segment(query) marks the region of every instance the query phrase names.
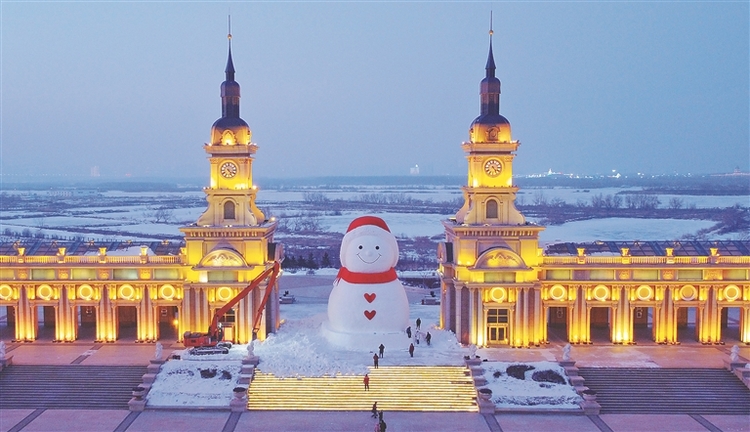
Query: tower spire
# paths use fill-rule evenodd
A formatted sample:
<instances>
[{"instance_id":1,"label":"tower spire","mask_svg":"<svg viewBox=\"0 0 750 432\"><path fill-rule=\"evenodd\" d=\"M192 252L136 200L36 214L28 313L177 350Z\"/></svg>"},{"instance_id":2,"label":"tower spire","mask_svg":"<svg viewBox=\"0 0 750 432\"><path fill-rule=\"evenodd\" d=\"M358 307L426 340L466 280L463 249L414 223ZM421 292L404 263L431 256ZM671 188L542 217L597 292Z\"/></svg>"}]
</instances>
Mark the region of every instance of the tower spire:
<instances>
[{"instance_id":1,"label":"tower spire","mask_svg":"<svg viewBox=\"0 0 750 432\"><path fill-rule=\"evenodd\" d=\"M493 29L493 25L492 10L491 12L490 18L489 41L489 51L487 63L485 68L487 77L495 77L495 72L496 68L494 60L494 57L492 49L492 37L494 33Z\"/></svg>"},{"instance_id":2,"label":"tower spire","mask_svg":"<svg viewBox=\"0 0 750 432\"><path fill-rule=\"evenodd\" d=\"M228 56L227 65L225 71L226 77L226 81L234 81L235 70L233 65L231 49L231 41L232 37L231 30L231 14L228 17Z\"/></svg>"}]
</instances>

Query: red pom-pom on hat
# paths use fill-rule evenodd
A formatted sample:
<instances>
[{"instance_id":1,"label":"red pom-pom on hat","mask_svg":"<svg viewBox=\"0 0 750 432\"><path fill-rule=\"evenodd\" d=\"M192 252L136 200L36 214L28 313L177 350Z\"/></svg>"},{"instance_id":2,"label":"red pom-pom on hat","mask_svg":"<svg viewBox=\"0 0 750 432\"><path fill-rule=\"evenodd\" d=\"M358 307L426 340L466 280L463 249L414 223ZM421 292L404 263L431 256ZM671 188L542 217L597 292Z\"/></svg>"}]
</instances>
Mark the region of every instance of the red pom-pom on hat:
<instances>
[{"instance_id":1,"label":"red pom-pom on hat","mask_svg":"<svg viewBox=\"0 0 750 432\"><path fill-rule=\"evenodd\" d=\"M362 216L352 221L347 229L347 233L359 227L367 225L373 225L378 227L388 232L391 232L384 220L378 217L372 216Z\"/></svg>"}]
</instances>

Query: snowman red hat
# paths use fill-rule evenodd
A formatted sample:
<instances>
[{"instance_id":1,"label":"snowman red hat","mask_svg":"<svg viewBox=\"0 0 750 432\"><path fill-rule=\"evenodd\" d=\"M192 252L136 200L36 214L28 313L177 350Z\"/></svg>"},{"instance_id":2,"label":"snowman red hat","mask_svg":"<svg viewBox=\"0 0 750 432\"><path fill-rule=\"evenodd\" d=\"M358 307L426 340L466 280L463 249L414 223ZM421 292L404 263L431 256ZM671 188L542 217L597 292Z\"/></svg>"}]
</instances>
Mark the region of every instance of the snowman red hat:
<instances>
[{"instance_id":1,"label":"snowman red hat","mask_svg":"<svg viewBox=\"0 0 750 432\"><path fill-rule=\"evenodd\" d=\"M382 273L382 278L395 279L395 266L398 260L398 245L395 238L384 220L375 216L362 216L351 222L342 241L340 252L340 258L342 266L338 276L345 280L349 280L352 273ZM376 245L380 256L378 264L364 266L361 261L355 259L357 249L362 250L362 242ZM364 278L373 281L381 279Z\"/></svg>"}]
</instances>

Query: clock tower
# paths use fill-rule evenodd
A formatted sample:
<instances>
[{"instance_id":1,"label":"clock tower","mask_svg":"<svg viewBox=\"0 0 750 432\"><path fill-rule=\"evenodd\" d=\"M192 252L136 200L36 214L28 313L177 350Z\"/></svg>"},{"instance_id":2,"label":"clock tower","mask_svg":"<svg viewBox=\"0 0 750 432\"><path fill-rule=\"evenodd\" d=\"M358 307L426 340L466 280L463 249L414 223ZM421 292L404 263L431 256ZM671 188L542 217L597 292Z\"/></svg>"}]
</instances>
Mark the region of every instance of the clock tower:
<instances>
[{"instance_id":1,"label":"clock tower","mask_svg":"<svg viewBox=\"0 0 750 432\"><path fill-rule=\"evenodd\" d=\"M235 70L233 65L230 33L227 65L225 71L225 80L221 85L222 116L213 123L209 142L204 145L210 165L210 185L204 189L208 206L195 224L180 228L185 235L187 264L191 267L186 272L185 299L181 313L180 330L204 331L208 328L215 311L231 300L258 275L282 258L282 246L272 242L277 223L271 217L269 221L256 205L257 190L252 179L252 165L258 146L251 142L252 133L248 125L240 116L240 86L235 80ZM268 333L278 329L278 285L268 286L265 283L238 303L221 321L225 325L224 337L234 343L246 343L256 338L264 339Z\"/></svg>"},{"instance_id":2,"label":"clock tower","mask_svg":"<svg viewBox=\"0 0 750 432\"><path fill-rule=\"evenodd\" d=\"M459 341L466 344L526 346L539 344L543 339L541 317L541 299L539 295L538 267L540 259L537 236L543 228L527 222L515 205L517 187L513 185L512 168L513 160L520 143L512 139L510 122L499 113L501 86L500 80L495 76L496 70L492 48L492 30L490 30L490 42L485 76L480 85L480 114L472 123L469 130L469 140L461 144L468 162L468 183L462 187L464 203L454 217L443 222L446 234L445 242L440 243L438 250L439 271L441 275L441 326L455 332Z\"/></svg>"}]
</instances>

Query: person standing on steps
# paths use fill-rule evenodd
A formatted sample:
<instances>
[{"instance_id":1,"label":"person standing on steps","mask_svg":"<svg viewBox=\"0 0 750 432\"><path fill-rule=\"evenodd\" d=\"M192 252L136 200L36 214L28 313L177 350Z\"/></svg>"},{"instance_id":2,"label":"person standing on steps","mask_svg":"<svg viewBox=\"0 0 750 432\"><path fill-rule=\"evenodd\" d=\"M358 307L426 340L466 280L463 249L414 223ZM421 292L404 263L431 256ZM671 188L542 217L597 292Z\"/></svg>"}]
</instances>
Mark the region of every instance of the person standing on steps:
<instances>
[{"instance_id":1,"label":"person standing on steps","mask_svg":"<svg viewBox=\"0 0 750 432\"><path fill-rule=\"evenodd\" d=\"M374 354L373 356L374 368L376 368L377 370L378 366L379 358L377 354Z\"/></svg>"},{"instance_id":2,"label":"person standing on steps","mask_svg":"<svg viewBox=\"0 0 750 432\"><path fill-rule=\"evenodd\" d=\"M381 343L379 347L379 357L382 358L384 357L384 354L385 346Z\"/></svg>"},{"instance_id":3,"label":"person standing on steps","mask_svg":"<svg viewBox=\"0 0 750 432\"><path fill-rule=\"evenodd\" d=\"M370 379L368 374L365 374L363 381L364 385L364 389L367 391L369 391L369 385Z\"/></svg>"},{"instance_id":4,"label":"person standing on steps","mask_svg":"<svg viewBox=\"0 0 750 432\"><path fill-rule=\"evenodd\" d=\"M409 353L412 358L413 358L414 349L414 345L412 342L409 347Z\"/></svg>"},{"instance_id":5,"label":"person standing on steps","mask_svg":"<svg viewBox=\"0 0 750 432\"><path fill-rule=\"evenodd\" d=\"M419 330L421 325L421 319L419 318L417 318L416 323L416 329Z\"/></svg>"}]
</instances>

